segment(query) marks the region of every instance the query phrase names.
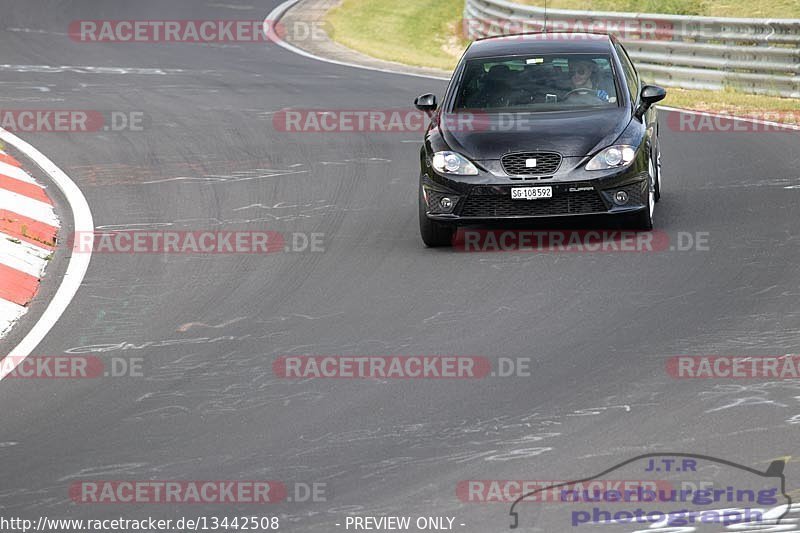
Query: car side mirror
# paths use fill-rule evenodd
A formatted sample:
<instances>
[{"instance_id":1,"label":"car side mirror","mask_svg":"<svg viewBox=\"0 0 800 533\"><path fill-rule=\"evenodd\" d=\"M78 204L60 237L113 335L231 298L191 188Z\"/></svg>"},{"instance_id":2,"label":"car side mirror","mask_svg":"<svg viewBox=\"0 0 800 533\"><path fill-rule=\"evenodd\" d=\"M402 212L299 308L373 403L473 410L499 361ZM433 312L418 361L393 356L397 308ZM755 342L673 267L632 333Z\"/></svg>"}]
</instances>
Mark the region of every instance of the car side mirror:
<instances>
[{"instance_id":1,"label":"car side mirror","mask_svg":"<svg viewBox=\"0 0 800 533\"><path fill-rule=\"evenodd\" d=\"M428 113L432 113L437 109L438 105L436 95L428 93L419 96L415 99L414 104L417 109L424 112Z\"/></svg>"},{"instance_id":2,"label":"car side mirror","mask_svg":"<svg viewBox=\"0 0 800 533\"><path fill-rule=\"evenodd\" d=\"M640 95L640 104L636 111L636 116L640 118L643 116L646 111L656 103L663 100L666 97L667 93L665 89L659 86L653 85L646 85L642 87Z\"/></svg>"}]
</instances>

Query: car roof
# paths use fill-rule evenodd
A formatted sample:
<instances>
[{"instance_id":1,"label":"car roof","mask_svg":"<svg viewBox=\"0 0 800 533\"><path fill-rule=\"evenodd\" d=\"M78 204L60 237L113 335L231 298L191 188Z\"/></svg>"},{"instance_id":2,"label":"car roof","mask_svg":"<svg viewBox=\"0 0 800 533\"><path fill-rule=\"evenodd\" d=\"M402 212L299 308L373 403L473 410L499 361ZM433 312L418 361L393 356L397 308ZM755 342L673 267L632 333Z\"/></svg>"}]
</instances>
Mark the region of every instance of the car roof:
<instances>
[{"instance_id":1,"label":"car roof","mask_svg":"<svg viewBox=\"0 0 800 533\"><path fill-rule=\"evenodd\" d=\"M465 55L466 59L517 55L538 54L589 53L610 53L613 38L607 34L599 33L557 32L528 33L485 38L474 41L468 49Z\"/></svg>"}]
</instances>

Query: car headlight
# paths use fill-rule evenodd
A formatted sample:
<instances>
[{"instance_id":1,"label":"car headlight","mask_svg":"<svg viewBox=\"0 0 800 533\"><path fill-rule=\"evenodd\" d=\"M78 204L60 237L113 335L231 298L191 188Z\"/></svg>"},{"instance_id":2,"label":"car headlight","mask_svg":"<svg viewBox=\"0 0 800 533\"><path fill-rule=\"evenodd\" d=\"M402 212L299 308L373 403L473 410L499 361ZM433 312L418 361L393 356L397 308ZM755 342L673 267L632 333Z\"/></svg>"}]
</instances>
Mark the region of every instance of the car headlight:
<instances>
[{"instance_id":1,"label":"car headlight","mask_svg":"<svg viewBox=\"0 0 800 533\"><path fill-rule=\"evenodd\" d=\"M463 156L455 152L447 151L444 151L435 153L432 162L433 168L439 172L448 174L463 175L477 175L478 171L474 164Z\"/></svg>"},{"instance_id":2,"label":"car headlight","mask_svg":"<svg viewBox=\"0 0 800 533\"><path fill-rule=\"evenodd\" d=\"M627 166L634 160L636 151L635 147L627 145L617 145L606 148L593 157L586 166L586 170L603 170Z\"/></svg>"}]
</instances>

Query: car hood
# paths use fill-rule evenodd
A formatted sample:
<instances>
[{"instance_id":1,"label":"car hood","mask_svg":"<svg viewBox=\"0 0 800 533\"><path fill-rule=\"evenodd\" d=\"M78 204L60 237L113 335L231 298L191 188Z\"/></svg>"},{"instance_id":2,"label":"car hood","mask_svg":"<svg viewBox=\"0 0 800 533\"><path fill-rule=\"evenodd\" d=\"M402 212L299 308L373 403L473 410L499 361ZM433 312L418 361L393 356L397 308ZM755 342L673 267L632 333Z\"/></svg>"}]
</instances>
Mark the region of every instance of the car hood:
<instances>
[{"instance_id":1,"label":"car hood","mask_svg":"<svg viewBox=\"0 0 800 533\"><path fill-rule=\"evenodd\" d=\"M479 113L475 114L455 113L441 114L439 125L442 136L450 148L474 160L487 160L500 159L504 154L521 151L555 151L566 157L584 157L612 144L624 131L631 119L630 113L623 109L617 108L612 110L550 113Z\"/></svg>"}]
</instances>

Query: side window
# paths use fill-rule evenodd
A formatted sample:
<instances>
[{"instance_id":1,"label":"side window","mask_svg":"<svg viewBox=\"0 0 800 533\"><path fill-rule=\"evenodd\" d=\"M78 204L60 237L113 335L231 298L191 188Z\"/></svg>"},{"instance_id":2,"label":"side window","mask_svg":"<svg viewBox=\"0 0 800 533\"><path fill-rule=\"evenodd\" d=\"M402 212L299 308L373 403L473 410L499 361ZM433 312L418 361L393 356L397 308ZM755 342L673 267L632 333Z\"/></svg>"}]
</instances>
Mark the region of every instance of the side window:
<instances>
[{"instance_id":1,"label":"side window","mask_svg":"<svg viewBox=\"0 0 800 533\"><path fill-rule=\"evenodd\" d=\"M636 71L625 50L618 43L614 45L622 65L628 88L631 95L631 101L636 102L639 95L639 79Z\"/></svg>"}]
</instances>

